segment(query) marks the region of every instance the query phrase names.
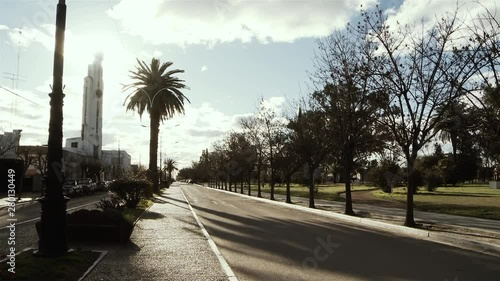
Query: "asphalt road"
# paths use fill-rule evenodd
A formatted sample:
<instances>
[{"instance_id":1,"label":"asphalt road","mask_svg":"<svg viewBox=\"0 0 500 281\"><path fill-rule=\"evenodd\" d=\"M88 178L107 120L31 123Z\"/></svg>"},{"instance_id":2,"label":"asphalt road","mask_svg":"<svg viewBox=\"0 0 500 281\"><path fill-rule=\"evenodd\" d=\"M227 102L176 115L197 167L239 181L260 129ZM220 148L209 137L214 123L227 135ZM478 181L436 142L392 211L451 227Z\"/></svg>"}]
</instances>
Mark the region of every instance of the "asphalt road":
<instances>
[{"instance_id":1,"label":"asphalt road","mask_svg":"<svg viewBox=\"0 0 500 281\"><path fill-rule=\"evenodd\" d=\"M37 202L31 202L33 203L24 204L16 206L15 211L15 217L17 220L16 224L18 225L23 223L40 217L41 205ZM107 196L107 193L102 192L98 192L93 195L88 195L76 197L70 199L67 204L67 209L71 211L70 209L77 208L84 206L87 208L94 208L96 203L103 197ZM10 224L7 220L9 217L9 211L7 207L0 208L0 230L6 226Z\"/></svg>"},{"instance_id":2,"label":"asphalt road","mask_svg":"<svg viewBox=\"0 0 500 281\"><path fill-rule=\"evenodd\" d=\"M478 280L483 281L500 281L500 262L498 258L467 251L436 243L398 236L363 228L328 218L250 199L219 191L193 185L181 184L183 191L200 219L239 280L319 280L323 281L334 280L350 281L355 280L372 280L383 281L387 280L452 281Z\"/></svg>"}]
</instances>

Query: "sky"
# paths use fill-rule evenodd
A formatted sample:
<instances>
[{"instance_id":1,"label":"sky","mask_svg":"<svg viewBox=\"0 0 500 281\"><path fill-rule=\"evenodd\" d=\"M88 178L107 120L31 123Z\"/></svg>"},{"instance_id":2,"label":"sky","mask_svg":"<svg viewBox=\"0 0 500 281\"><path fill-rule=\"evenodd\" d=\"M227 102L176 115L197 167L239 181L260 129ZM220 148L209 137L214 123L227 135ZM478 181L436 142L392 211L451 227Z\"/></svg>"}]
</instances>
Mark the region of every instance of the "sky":
<instances>
[{"instance_id":1,"label":"sky","mask_svg":"<svg viewBox=\"0 0 500 281\"><path fill-rule=\"evenodd\" d=\"M104 55L103 149L120 149L129 152L133 163L147 165L149 152L149 116L126 111L124 104L127 93L122 92L122 85L130 82L129 71L134 69L137 59L149 62L154 57L164 62L173 61L173 68L186 70L177 76L184 80L189 89L184 92L191 102L185 105L185 115L175 117L160 124L161 156L176 159L180 167L185 167L200 157L201 151L235 127L238 118L256 113L260 98L275 107L292 102L307 94L311 88L310 72L314 72L314 56L318 39L326 36L336 29L342 29L359 16L360 5L367 9L379 5L385 9L393 22L410 22L431 21L441 14L449 12L458 5L464 5L467 12L473 14L481 8L480 4L467 0L326 0L141 0L67 0L64 78L64 139L79 136L82 120L83 82L95 54L101 51ZM52 79L56 0L0 0L0 114L0 133L22 128L21 145L41 145L47 143L48 135L50 86ZM495 9L495 0L484 0L481 5Z\"/></svg>"}]
</instances>

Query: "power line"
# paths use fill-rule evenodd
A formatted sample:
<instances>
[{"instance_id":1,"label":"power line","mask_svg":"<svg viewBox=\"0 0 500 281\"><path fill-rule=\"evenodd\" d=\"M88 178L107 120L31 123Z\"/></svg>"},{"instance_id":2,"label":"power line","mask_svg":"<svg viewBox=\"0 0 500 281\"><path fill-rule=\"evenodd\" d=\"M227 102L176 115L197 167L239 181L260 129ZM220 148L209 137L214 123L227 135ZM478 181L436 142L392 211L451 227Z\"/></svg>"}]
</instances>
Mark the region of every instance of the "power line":
<instances>
[{"instance_id":1,"label":"power line","mask_svg":"<svg viewBox=\"0 0 500 281\"><path fill-rule=\"evenodd\" d=\"M42 107L41 105L31 100L21 96L21 95L18 94L2 86L0 86L0 89L2 89L14 95L23 99L32 103L41 107Z\"/></svg>"}]
</instances>

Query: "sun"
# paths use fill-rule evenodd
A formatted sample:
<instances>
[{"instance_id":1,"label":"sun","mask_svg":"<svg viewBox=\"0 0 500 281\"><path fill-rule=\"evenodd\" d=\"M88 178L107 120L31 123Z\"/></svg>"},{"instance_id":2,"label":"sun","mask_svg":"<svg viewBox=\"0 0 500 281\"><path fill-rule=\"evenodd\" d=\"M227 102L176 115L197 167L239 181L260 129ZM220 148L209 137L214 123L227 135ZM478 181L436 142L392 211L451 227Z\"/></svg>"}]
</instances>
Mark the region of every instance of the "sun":
<instances>
[{"instance_id":1,"label":"sun","mask_svg":"<svg viewBox=\"0 0 500 281\"><path fill-rule=\"evenodd\" d=\"M73 34L67 37L65 49L65 60L73 66L82 67L86 69L86 65L93 63L97 56L101 60L108 73L112 72L119 71L128 58L132 56L128 51L126 46L120 40L117 35L111 32L103 31L96 31L91 33L81 34Z\"/></svg>"}]
</instances>

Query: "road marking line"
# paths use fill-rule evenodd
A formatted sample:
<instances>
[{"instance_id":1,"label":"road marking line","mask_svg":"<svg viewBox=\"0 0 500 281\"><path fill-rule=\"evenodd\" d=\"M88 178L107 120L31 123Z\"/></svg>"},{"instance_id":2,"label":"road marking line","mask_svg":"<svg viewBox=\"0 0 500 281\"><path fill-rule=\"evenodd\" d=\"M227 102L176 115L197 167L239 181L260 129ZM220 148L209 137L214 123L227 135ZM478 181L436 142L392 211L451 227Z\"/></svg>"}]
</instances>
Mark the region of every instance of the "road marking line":
<instances>
[{"instance_id":1,"label":"road marking line","mask_svg":"<svg viewBox=\"0 0 500 281\"><path fill-rule=\"evenodd\" d=\"M95 204L99 201L95 201L95 202L85 204L70 208L71 209L67 209L67 211L71 211L72 210L81 208L88 205ZM15 224L18 225L19 225L35 221L40 219L40 217L37 217L32 219L26 220ZM7 226L0 228L0 230L2 230L8 228L8 226Z\"/></svg>"},{"instance_id":2,"label":"road marking line","mask_svg":"<svg viewBox=\"0 0 500 281\"><path fill-rule=\"evenodd\" d=\"M215 243L194 211L191 205L181 188L180 190L184 197L195 219L202 231L202 232L207 239L209 245L212 250L218 259L220 263L222 268L225 272L229 279L229 281L238 281L237 277L236 276L227 262L217 247Z\"/></svg>"},{"instance_id":3,"label":"road marking line","mask_svg":"<svg viewBox=\"0 0 500 281\"><path fill-rule=\"evenodd\" d=\"M219 204L217 202L212 200L213 203L217 205Z\"/></svg>"}]
</instances>

